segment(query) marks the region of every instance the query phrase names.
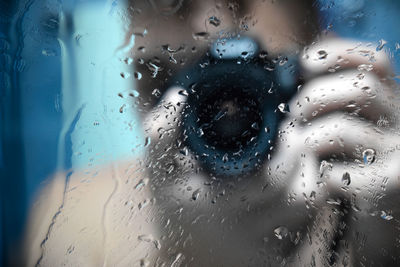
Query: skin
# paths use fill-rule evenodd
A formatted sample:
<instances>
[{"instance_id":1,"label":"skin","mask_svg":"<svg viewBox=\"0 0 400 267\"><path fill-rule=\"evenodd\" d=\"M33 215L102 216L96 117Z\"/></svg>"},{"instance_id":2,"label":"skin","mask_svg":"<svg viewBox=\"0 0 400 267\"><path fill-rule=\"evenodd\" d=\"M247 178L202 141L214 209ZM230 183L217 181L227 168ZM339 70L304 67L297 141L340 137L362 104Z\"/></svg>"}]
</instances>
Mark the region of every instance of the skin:
<instances>
[{"instance_id":1,"label":"skin","mask_svg":"<svg viewBox=\"0 0 400 267\"><path fill-rule=\"evenodd\" d=\"M160 45L169 44L174 49L185 43L188 47L197 46L197 53L187 51L175 58L186 58L187 65L177 67L170 64L172 76L192 62L196 62L207 49L208 41L195 41L192 36L193 32L210 31L210 41L218 35L218 31L204 21L215 11L223 23L217 28L238 31L238 19L249 13L257 22L246 34L257 39L263 49L268 49L272 57L281 53L294 53L298 55L305 83L289 104L290 111L280 125L280 132L271 159L264 162L257 172L228 179L215 177L203 170L195 172L202 165L189 150L185 156L173 145L179 137L179 124L186 97L178 93L182 88L174 87L164 91L159 103L149 100L150 105L143 105L143 128L152 141L145 158L138 158L86 170L76 170L56 175L40 193L29 220L25 245L26 265L59 266L64 264L74 266L129 266L152 265L229 266L280 266L283 262L290 266L326 266L334 258L337 265L355 266L373 263L385 265L395 264L398 251L396 244L397 211L396 207L399 167L396 163L398 138L396 131L398 122L398 103L393 91L394 86L387 77L390 73L390 64L383 51L378 52L372 47L330 37L308 45L311 35L300 22L303 17L289 11L287 4L254 1L242 3L243 8L233 15L224 1L216 10L214 1L206 1L187 7L189 16L181 18L179 14L168 16L160 14L146 20L150 7L142 6L143 18L135 18L150 30L147 36L138 39L134 49L145 45L144 59L167 57L160 52ZM144 75L137 88L143 88L143 95L152 88L162 88L165 71L154 81ZM362 151L368 148L376 150L376 159L370 166L362 163ZM380 219L381 211L391 212L395 219L389 220ZM343 184L342 177L347 172L352 179L349 185ZM160 127L173 129L161 137L158 131ZM372 70L359 69L361 64L371 64ZM321 59L320 50L326 51L327 56ZM197 200L193 199L194 190L198 190ZM382 117L388 119L382 128ZM144 66L136 65L139 72ZM324 160L328 161L328 165L320 164ZM172 163L175 170L169 171Z\"/></svg>"}]
</instances>

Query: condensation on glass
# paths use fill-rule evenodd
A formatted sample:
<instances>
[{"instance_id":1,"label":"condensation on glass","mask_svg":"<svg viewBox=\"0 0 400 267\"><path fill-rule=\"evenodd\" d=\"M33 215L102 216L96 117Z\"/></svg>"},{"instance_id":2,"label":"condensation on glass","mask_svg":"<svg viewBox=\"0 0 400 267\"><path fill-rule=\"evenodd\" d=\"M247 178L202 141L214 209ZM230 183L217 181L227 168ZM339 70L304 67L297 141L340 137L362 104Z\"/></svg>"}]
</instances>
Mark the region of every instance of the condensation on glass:
<instances>
[{"instance_id":1,"label":"condensation on glass","mask_svg":"<svg viewBox=\"0 0 400 267\"><path fill-rule=\"evenodd\" d=\"M172 0L137 0L131 1L65 1L40 3L31 1L14 16L22 21L21 46L19 86L23 118L30 118L22 132L29 131L42 137L37 143L55 151L51 157L25 142L23 147L32 154L25 165L38 166L49 160L55 164L47 173L25 174L33 195L20 247L10 261L31 266L396 266L400 264L399 198L400 174L399 101L400 35L397 30L400 4L393 0L310 1ZM39 86L40 94L50 94L58 117L44 108L42 112L30 113L30 104L24 93L34 80ZM46 143L44 132L49 133L56 142ZM33 127L35 119L43 123L43 127ZM50 116L58 125L44 123ZM49 79L44 72L54 73Z\"/></svg>"}]
</instances>

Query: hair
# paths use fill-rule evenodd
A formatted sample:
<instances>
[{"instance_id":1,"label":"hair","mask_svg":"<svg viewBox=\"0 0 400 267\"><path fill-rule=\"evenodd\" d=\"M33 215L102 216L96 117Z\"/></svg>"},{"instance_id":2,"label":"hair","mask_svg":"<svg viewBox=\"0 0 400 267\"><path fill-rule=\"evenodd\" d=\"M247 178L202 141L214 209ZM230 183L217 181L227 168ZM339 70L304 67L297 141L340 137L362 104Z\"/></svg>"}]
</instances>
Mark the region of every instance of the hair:
<instances>
[{"instance_id":1,"label":"hair","mask_svg":"<svg viewBox=\"0 0 400 267\"><path fill-rule=\"evenodd\" d=\"M306 43L311 42L320 30L318 23L319 19L317 9L317 2L314 0L303 0L301 1L295 0L213 0L128 0L128 11L130 16L131 28L138 27L142 27L156 18L165 20L177 18L184 20L190 15L192 11L207 3L213 2L216 7L220 8L224 6L232 11L236 17L242 17L248 15L252 3L257 2L261 4L268 2L290 10L296 10L292 16L300 27Z\"/></svg>"}]
</instances>

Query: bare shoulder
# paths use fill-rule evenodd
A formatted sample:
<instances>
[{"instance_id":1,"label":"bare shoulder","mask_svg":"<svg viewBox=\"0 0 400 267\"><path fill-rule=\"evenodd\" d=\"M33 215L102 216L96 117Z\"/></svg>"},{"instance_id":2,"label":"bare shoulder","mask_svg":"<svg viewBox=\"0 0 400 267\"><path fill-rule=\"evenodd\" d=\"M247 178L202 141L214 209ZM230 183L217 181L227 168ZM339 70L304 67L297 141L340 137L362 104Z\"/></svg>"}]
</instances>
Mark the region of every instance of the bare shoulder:
<instances>
[{"instance_id":1,"label":"bare shoulder","mask_svg":"<svg viewBox=\"0 0 400 267\"><path fill-rule=\"evenodd\" d=\"M30 210L28 217L24 239L23 248L24 252L22 255L26 255L26 265L31 267L35 265L40 256L40 249L42 241L44 240L47 234L49 226L51 223L54 216L62 204L63 197L63 193L65 189L65 173L59 173L46 180L38 194Z\"/></svg>"},{"instance_id":2,"label":"bare shoulder","mask_svg":"<svg viewBox=\"0 0 400 267\"><path fill-rule=\"evenodd\" d=\"M125 188L120 186L121 183L129 182L138 184L143 178L143 173L137 171L137 164L122 162L85 170L58 173L49 181L40 192L31 210L27 224L24 246L27 266L33 266L39 262L41 266L57 266L62 265L85 266L95 266L104 265L106 254L106 238L113 239L112 234L106 237L111 222L108 218L111 212L107 211L116 199L124 199L127 193ZM140 193L146 195L144 191Z\"/></svg>"}]
</instances>

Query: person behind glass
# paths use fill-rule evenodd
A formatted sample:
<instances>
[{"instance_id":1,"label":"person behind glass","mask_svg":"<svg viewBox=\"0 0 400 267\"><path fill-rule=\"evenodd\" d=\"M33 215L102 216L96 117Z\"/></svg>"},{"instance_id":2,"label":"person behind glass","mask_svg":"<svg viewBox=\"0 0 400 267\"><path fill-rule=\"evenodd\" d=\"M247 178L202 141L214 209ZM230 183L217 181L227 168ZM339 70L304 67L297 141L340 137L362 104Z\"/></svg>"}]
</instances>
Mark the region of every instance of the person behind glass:
<instances>
[{"instance_id":1,"label":"person behind glass","mask_svg":"<svg viewBox=\"0 0 400 267\"><path fill-rule=\"evenodd\" d=\"M394 160L398 154L398 103L389 60L383 50L377 51L373 46L339 38L318 29L313 1L159 1L132 1L132 33L145 28L148 34L136 39L134 50L134 68L144 75L136 85L142 98L139 108L145 134L151 138L145 156L87 170L71 172L66 185L65 173L57 174L40 194L29 218L25 248L26 265L55 266L65 265L78 266L176 266L180 265L199 266L324 266L331 265L344 266L395 265L398 261L398 198L396 192L400 171ZM192 108L189 89L173 83L173 79L200 62L206 55L211 59L213 45L221 40L245 40L258 46L256 56L278 65L287 56L294 59L297 68L295 89L286 106L276 106L273 112L281 113L278 131L267 147L271 151L256 159L257 164L247 170L245 164L238 164L239 168L221 171L203 164L204 156L186 143L184 117ZM224 111L223 121L235 125L239 113L245 110L239 97L231 99L221 92L215 108Z\"/></svg>"}]
</instances>

